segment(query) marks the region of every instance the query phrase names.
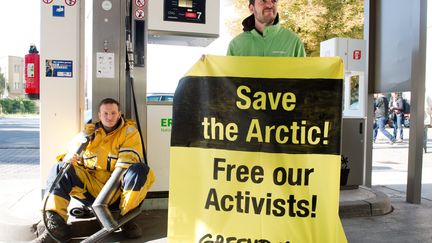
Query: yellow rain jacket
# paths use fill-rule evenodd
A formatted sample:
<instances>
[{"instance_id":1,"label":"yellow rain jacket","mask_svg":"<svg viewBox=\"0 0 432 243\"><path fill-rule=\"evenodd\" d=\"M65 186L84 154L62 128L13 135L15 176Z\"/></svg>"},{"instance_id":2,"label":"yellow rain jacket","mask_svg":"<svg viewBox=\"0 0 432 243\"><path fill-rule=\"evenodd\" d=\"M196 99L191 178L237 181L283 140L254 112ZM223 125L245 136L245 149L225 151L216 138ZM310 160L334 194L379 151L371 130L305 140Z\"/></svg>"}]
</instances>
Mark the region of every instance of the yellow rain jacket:
<instances>
[{"instance_id":1,"label":"yellow rain jacket","mask_svg":"<svg viewBox=\"0 0 432 243\"><path fill-rule=\"evenodd\" d=\"M104 184L109 178L115 167L119 167L126 168L133 163L140 163L143 157L143 154L140 135L136 127L135 122L121 118L121 124L113 131L107 134L99 123L86 125L86 132L93 129L95 133L94 138L87 147L83 155L83 166L100 182Z\"/></svg>"}]
</instances>

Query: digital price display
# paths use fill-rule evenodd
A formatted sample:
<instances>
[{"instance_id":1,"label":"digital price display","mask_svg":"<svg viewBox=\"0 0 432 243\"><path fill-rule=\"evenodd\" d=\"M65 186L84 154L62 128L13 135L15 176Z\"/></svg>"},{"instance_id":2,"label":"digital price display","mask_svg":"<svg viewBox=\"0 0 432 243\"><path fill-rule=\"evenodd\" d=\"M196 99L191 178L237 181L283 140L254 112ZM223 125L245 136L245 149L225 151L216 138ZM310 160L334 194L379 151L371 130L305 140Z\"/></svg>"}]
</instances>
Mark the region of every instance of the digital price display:
<instances>
[{"instance_id":1,"label":"digital price display","mask_svg":"<svg viewBox=\"0 0 432 243\"><path fill-rule=\"evenodd\" d=\"M167 21L184 22L205 24L205 6L206 0L164 0L164 20Z\"/></svg>"}]
</instances>

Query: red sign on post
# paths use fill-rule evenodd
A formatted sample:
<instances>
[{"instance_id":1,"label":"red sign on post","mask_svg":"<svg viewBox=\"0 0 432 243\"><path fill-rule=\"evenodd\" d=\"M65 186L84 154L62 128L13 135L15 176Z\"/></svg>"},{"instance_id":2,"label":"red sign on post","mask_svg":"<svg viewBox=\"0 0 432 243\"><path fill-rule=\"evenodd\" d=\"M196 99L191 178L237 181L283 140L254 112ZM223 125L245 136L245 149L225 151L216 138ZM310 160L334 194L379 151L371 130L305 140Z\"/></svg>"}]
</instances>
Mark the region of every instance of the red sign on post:
<instances>
[{"instance_id":1,"label":"red sign on post","mask_svg":"<svg viewBox=\"0 0 432 243\"><path fill-rule=\"evenodd\" d=\"M138 19L144 19L145 15L145 14L144 10L140 9L137 9L135 12L135 17Z\"/></svg>"},{"instance_id":2,"label":"red sign on post","mask_svg":"<svg viewBox=\"0 0 432 243\"><path fill-rule=\"evenodd\" d=\"M361 50L354 50L353 53L353 59L356 60L360 60L361 58Z\"/></svg>"},{"instance_id":3,"label":"red sign on post","mask_svg":"<svg viewBox=\"0 0 432 243\"><path fill-rule=\"evenodd\" d=\"M53 0L44 0L43 1L45 4L49 4L53 2Z\"/></svg>"},{"instance_id":4,"label":"red sign on post","mask_svg":"<svg viewBox=\"0 0 432 243\"><path fill-rule=\"evenodd\" d=\"M149 0L135 0L135 4L138 8L142 8L146 6L147 5L147 1Z\"/></svg>"},{"instance_id":5,"label":"red sign on post","mask_svg":"<svg viewBox=\"0 0 432 243\"><path fill-rule=\"evenodd\" d=\"M70 6L74 6L76 4L77 0L65 0L65 3Z\"/></svg>"}]
</instances>

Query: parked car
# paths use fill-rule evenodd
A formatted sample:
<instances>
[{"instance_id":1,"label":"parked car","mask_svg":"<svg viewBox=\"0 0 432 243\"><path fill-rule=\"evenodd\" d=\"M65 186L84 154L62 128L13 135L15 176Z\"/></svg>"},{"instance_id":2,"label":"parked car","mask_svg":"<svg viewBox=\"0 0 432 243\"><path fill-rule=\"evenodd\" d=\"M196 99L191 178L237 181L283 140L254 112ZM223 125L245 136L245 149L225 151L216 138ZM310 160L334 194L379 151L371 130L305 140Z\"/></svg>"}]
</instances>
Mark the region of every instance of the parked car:
<instances>
[{"instance_id":1,"label":"parked car","mask_svg":"<svg viewBox=\"0 0 432 243\"><path fill-rule=\"evenodd\" d=\"M152 102L172 102L174 97L174 94L172 93L151 93L147 94L147 101Z\"/></svg>"}]
</instances>

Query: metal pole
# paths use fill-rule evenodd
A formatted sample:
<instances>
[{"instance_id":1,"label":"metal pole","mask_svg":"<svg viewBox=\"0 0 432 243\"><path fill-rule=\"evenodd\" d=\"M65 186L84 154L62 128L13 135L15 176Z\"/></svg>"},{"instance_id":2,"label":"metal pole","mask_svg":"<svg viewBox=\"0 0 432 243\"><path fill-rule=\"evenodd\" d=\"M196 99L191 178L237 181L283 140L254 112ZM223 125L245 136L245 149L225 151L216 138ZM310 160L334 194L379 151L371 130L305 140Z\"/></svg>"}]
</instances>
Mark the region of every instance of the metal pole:
<instances>
[{"instance_id":1,"label":"metal pole","mask_svg":"<svg viewBox=\"0 0 432 243\"><path fill-rule=\"evenodd\" d=\"M413 52L411 80L411 108L410 131L408 162L407 195L406 201L410 203L421 204L422 171L423 159L424 115L425 111L424 107L425 93L426 52L427 17L427 0L417 0L412 2L413 6L413 27L418 27L413 29L414 40L412 48Z\"/></svg>"}]
</instances>

